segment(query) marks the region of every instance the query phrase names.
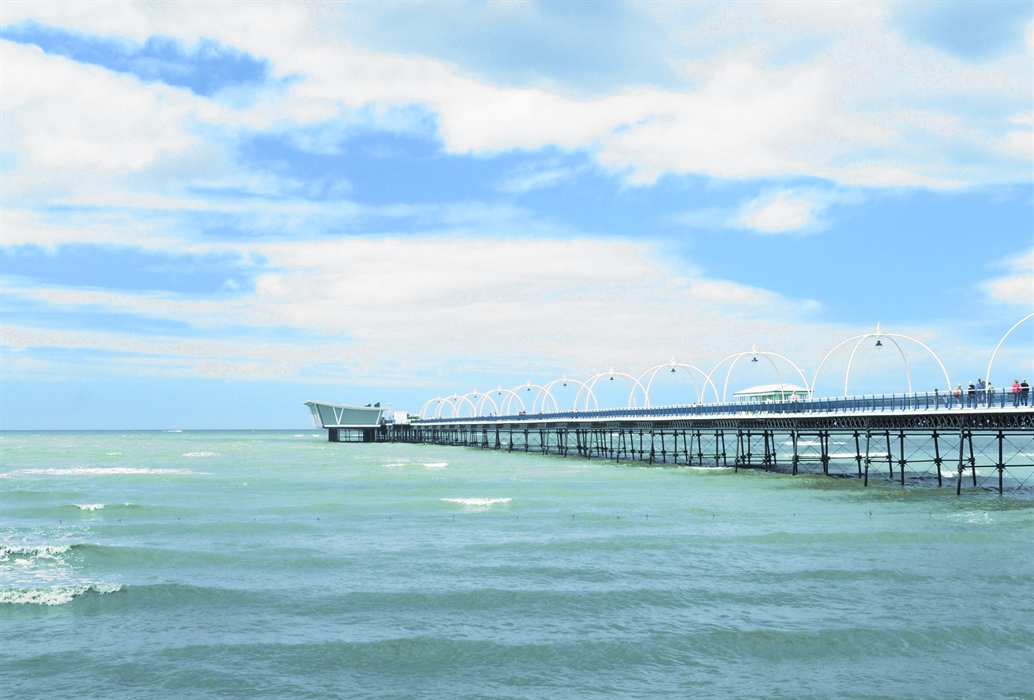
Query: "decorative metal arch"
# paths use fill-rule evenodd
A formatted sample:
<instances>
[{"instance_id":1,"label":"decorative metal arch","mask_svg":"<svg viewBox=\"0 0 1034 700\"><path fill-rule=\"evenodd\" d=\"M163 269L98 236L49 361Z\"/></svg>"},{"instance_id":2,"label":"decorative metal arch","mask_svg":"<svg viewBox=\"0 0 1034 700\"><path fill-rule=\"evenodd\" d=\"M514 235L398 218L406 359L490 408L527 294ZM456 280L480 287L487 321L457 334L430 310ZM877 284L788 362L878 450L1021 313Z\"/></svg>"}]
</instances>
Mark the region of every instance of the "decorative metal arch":
<instances>
[{"instance_id":1,"label":"decorative metal arch","mask_svg":"<svg viewBox=\"0 0 1034 700\"><path fill-rule=\"evenodd\" d=\"M908 385L908 392L912 394L912 383L910 369L907 359L899 343L894 339L899 338L911 341L917 344L927 351L939 365L945 378L948 391L952 388L950 378L943 363L933 350L916 338L901 334L886 333L879 322L873 332L852 337L840 342L827 353L819 364L813 376L811 388L816 386L817 379L823 366L832 353L852 341L856 341L850 356L845 374L844 391L844 397L849 396L849 379L854 357L861 343L868 338L886 338L894 344L902 359L905 368Z\"/></svg>"},{"instance_id":2,"label":"decorative metal arch","mask_svg":"<svg viewBox=\"0 0 1034 700\"><path fill-rule=\"evenodd\" d=\"M569 383L576 384L579 388L574 400L573 410L578 410L578 400L584 390L586 393L586 409L588 406L588 399L591 398L595 409L598 409L598 402L595 395L585 382L574 379L569 379L565 374L562 378L550 381L544 387L554 399L554 407L559 410L557 403L550 390L557 384L561 382L564 387Z\"/></svg>"},{"instance_id":3,"label":"decorative metal arch","mask_svg":"<svg viewBox=\"0 0 1034 700\"><path fill-rule=\"evenodd\" d=\"M480 404L483 409L483 404L487 396L497 408L498 415L509 415L513 406L514 401L520 404L522 410L526 410L524 402L516 392L509 389L504 389L500 384L496 389L489 392L485 392ZM501 397L498 403L489 397L490 393Z\"/></svg>"},{"instance_id":4,"label":"decorative metal arch","mask_svg":"<svg viewBox=\"0 0 1034 700\"><path fill-rule=\"evenodd\" d=\"M466 395L476 398L476 416L484 416L485 414L484 410L486 401L491 403L497 415L499 412L499 407L495 400L490 397L491 392L478 392L475 388L474 392Z\"/></svg>"},{"instance_id":5,"label":"decorative metal arch","mask_svg":"<svg viewBox=\"0 0 1034 700\"><path fill-rule=\"evenodd\" d=\"M777 365L771 358L776 357L788 363L800 376L806 390L810 390L808 382L801 368L788 358L780 354L768 351L762 351L758 349L756 343L752 343L751 350L728 356L718 363L707 376L709 383L713 373L726 362L732 360L724 381L721 401L725 404L726 400L728 383L733 369L740 359L745 356L750 355L755 358L760 355L765 357L774 368L780 387L784 385L781 374Z\"/></svg>"},{"instance_id":6,"label":"decorative metal arch","mask_svg":"<svg viewBox=\"0 0 1034 700\"><path fill-rule=\"evenodd\" d=\"M994 361L1001 347L1012 332L1025 322L1034 318L1034 314L1030 314L1022 319L1011 327L999 342L992 354L985 377L985 381L989 384L991 383L990 376Z\"/></svg>"},{"instance_id":7,"label":"decorative metal arch","mask_svg":"<svg viewBox=\"0 0 1034 700\"><path fill-rule=\"evenodd\" d=\"M598 404L593 389L596 383L603 377L608 377L611 381L616 377L620 377L625 381L629 388L629 398L626 408L634 408L638 407L636 400L635 393L636 387L643 391L644 398L646 395L646 390L635 376L622 372L614 371L612 367L609 372L599 373L589 378L586 382L585 410L589 410L588 402L590 394L598 409ZM576 403L581 393L576 397Z\"/></svg>"},{"instance_id":8,"label":"decorative metal arch","mask_svg":"<svg viewBox=\"0 0 1034 700\"><path fill-rule=\"evenodd\" d=\"M532 384L529 379L525 384L514 387L513 392L516 393L520 390L524 390L529 393L533 388L538 390L532 401L532 412L535 412L536 407L540 407L540 412L546 412L544 407L546 406L545 402L547 397L553 401L555 411L557 405L555 399L546 387L536 384ZM527 410L522 400L522 410ZM541 407L539 403L540 396L542 400Z\"/></svg>"},{"instance_id":9,"label":"decorative metal arch","mask_svg":"<svg viewBox=\"0 0 1034 700\"><path fill-rule=\"evenodd\" d=\"M650 378L645 387L645 398L644 407L649 408L651 405L649 395L650 389L657 373L662 369L671 367L671 373L676 373L678 368L684 369L687 373L693 383L697 396L697 403L703 403L706 399L706 389L709 384L714 392L716 401L719 400L717 389L710 380L708 374L701 369L693 365L682 363L676 363L674 356L669 363L656 366L645 371L640 375L639 379L640 385L645 375L650 374ZM699 372L704 378L704 382L703 393L693 374L693 370Z\"/></svg>"},{"instance_id":10,"label":"decorative metal arch","mask_svg":"<svg viewBox=\"0 0 1034 700\"><path fill-rule=\"evenodd\" d=\"M437 402L441 404L442 398L439 396L425 402L421 408L419 413L420 419L428 419L433 417L429 415L425 415L427 409L432 403ZM437 413L436 413L434 417L437 417Z\"/></svg>"},{"instance_id":11,"label":"decorative metal arch","mask_svg":"<svg viewBox=\"0 0 1034 700\"><path fill-rule=\"evenodd\" d=\"M441 418L441 412L445 405L450 405L451 413L450 417L459 417L462 404L466 402L471 408L472 415L477 416L477 409L474 403L470 400L469 395L461 395L455 394L451 396L444 398L437 408L434 418Z\"/></svg>"}]
</instances>

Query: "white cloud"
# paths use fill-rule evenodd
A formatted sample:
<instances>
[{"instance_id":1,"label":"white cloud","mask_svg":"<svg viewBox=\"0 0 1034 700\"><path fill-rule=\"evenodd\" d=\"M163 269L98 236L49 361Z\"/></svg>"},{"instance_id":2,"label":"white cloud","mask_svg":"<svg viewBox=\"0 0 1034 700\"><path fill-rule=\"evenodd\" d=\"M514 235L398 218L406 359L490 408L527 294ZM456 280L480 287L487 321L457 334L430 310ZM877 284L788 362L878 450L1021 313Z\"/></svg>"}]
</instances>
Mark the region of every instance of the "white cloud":
<instances>
[{"instance_id":1,"label":"white cloud","mask_svg":"<svg viewBox=\"0 0 1034 700\"><path fill-rule=\"evenodd\" d=\"M1013 274L988 281L984 286L991 298L997 301L1015 304L1023 305L1034 312L1034 249L1007 261L1007 266L1012 270Z\"/></svg>"},{"instance_id":2,"label":"white cloud","mask_svg":"<svg viewBox=\"0 0 1034 700\"><path fill-rule=\"evenodd\" d=\"M987 128L989 110L1029 105L1031 68L1026 56L1011 56L973 66L930 49L912 47L886 27L882 4L838 5L836 13L816 5L717 6L709 11L713 20L671 29L688 55L707 47L709 60L670 56L684 67L690 80L685 89L631 88L587 100L551 87L508 87L481 80L434 59L359 51L334 35L334 21L348 21L315 5L288 3L220 4L118 5L119 11L106 4L28 3L5 15L11 22L24 15L100 33L124 33L138 38L160 32L191 42L204 35L273 60L277 74L301 77L287 92L266 91L249 110L209 112L183 91L154 86L128 89L133 80L89 69L80 88L69 77L50 84L32 64L16 88L32 95L37 105L19 122L37 157L52 162L68 153L70 161L142 167L163 151L189 147L194 137L180 124L187 116L205 122L261 127L280 122L304 123L337 118L343 107L424 105L436 115L448 151L465 153L549 146L592 149L603 165L627 171L634 182L649 182L666 171L702 173L729 178L808 174L856 184L953 186L960 183L1011 180L1026 176L1027 146L1020 136L995 134ZM72 104L82 128L59 123ZM37 135L56 128L56 138L50 149ZM802 53L796 45L824 45L822 52ZM4 57L24 62L25 46ZM113 115L110 104L127 105Z\"/></svg>"},{"instance_id":3,"label":"white cloud","mask_svg":"<svg viewBox=\"0 0 1034 700\"><path fill-rule=\"evenodd\" d=\"M197 139L184 128L184 121L192 114L210 109L185 96L179 91L160 85L143 86L131 79L102 69L47 55L36 48L0 41L0 59L4 64L3 101L4 149L14 153L28 166L65 169L96 168L101 170L140 169L154 162L160 154L181 151L195 144Z\"/></svg>"},{"instance_id":4,"label":"white cloud","mask_svg":"<svg viewBox=\"0 0 1034 700\"><path fill-rule=\"evenodd\" d=\"M782 233L802 229L813 223L812 213L816 206L813 202L790 191L783 191L775 195L756 199L745 207L740 218L741 224L763 233Z\"/></svg>"},{"instance_id":5,"label":"white cloud","mask_svg":"<svg viewBox=\"0 0 1034 700\"><path fill-rule=\"evenodd\" d=\"M552 163L540 163L522 164L506 173L498 187L501 191L515 193L522 193L541 188L554 186L561 182L570 178L577 172L577 168L563 167L552 161Z\"/></svg>"},{"instance_id":6,"label":"white cloud","mask_svg":"<svg viewBox=\"0 0 1034 700\"><path fill-rule=\"evenodd\" d=\"M354 362L382 369L391 358L407 358L412 373L430 372L444 361L459 363L466 358L504 370L514 362L535 366L544 362L576 370L604 364L633 365L653 356L662 362L675 351L682 357L699 356L722 338L758 338L787 333L787 326L808 315L811 307L756 288L702 277L680 278L659 252L641 243L614 241L518 239L487 241L450 237L414 239L360 239L256 245L240 251L266 256L273 271L257 278L255 293L226 300L46 287L28 288L5 285L4 297L32 299L53 306L160 319L206 328L292 329L338 338ZM315 361L304 346L296 347L299 364ZM600 333L601 326L621 329L619 333Z\"/></svg>"}]
</instances>

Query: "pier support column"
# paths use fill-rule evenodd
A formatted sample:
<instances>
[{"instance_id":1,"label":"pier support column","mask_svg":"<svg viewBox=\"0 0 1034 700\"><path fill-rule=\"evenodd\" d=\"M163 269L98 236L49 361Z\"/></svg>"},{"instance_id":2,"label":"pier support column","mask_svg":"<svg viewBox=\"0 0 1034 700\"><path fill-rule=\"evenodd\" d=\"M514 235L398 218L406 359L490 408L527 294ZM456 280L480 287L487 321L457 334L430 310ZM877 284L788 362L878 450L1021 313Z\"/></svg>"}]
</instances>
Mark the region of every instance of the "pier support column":
<instances>
[{"instance_id":1,"label":"pier support column","mask_svg":"<svg viewBox=\"0 0 1034 700\"><path fill-rule=\"evenodd\" d=\"M977 487L977 481L976 462L974 454L972 429L971 431L967 431L967 437L969 456L969 462L972 472L972 485Z\"/></svg>"},{"instance_id":2,"label":"pier support column","mask_svg":"<svg viewBox=\"0 0 1034 700\"><path fill-rule=\"evenodd\" d=\"M934 462L937 475L938 486L941 487L943 486L942 474L941 469L943 461L940 454L939 443L939 433L935 428L932 433L935 455Z\"/></svg>"},{"instance_id":3,"label":"pier support column","mask_svg":"<svg viewBox=\"0 0 1034 700\"><path fill-rule=\"evenodd\" d=\"M1003 477L1005 464L1003 458L1003 448L1004 436L1003 431L999 430L997 435L998 449L998 460L997 464L998 478L998 486L999 494L1003 495Z\"/></svg>"},{"instance_id":4,"label":"pier support column","mask_svg":"<svg viewBox=\"0 0 1034 700\"><path fill-rule=\"evenodd\" d=\"M964 430L960 428L959 435L958 466L957 483L957 495L961 496L961 486L964 468L964 453L965 437Z\"/></svg>"},{"instance_id":5,"label":"pier support column","mask_svg":"<svg viewBox=\"0 0 1034 700\"><path fill-rule=\"evenodd\" d=\"M869 468L871 460L870 454L871 436L871 431L867 429L866 432L866 450L865 459L864 486L867 486L868 482Z\"/></svg>"},{"instance_id":6,"label":"pier support column","mask_svg":"<svg viewBox=\"0 0 1034 700\"><path fill-rule=\"evenodd\" d=\"M798 475L799 455L798 449L799 433L796 428L791 431L791 437L793 450L792 465L792 475Z\"/></svg>"},{"instance_id":7,"label":"pier support column","mask_svg":"<svg viewBox=\"0 0 1034 700\"><path fill-rule=\"evenodd\" d=\"M899 430L899 460L898 464L899 468L899 480L901 485L904 486L905 482L905 478L904 471L906 462L905 453L905 435L903 430Z\"/></svg>"},{"instance_id":8,"label":"pier support column","mask_svg":"<svg viewBox=\"0 0 1034 700\"><path fill-rule=\"evenodd\" d=\"M856 429L853 434L855 444L856 452L856 457L858 476L860 479L862 476L862 457L860 451L859 433Z\"/></svg>"},{"instance_id":9,"label":"pier support column","mask_svg":"<svg viewBox=\"0 0 1034 700\"><path fill-rule=\"evenodd\" d=\"M889 472L889 477L892 481L894 477L893 466L893 458L890 435L889 436L889 431L885 431L886 449L886 456Z\"/></svg>"}]
</instances>

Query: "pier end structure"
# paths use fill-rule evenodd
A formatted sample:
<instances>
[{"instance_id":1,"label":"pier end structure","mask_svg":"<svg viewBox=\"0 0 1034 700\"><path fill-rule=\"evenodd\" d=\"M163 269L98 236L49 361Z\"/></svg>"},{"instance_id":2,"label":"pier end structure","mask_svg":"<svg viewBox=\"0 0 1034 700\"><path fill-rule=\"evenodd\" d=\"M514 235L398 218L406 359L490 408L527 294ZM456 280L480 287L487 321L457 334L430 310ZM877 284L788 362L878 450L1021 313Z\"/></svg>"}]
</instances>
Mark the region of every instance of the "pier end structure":
<instances>
[{"instance_id":1,"label":"pier end structure","mask_svg":"<svg viewBox=\"0 0 1034 700\"><path fill-rule=\"evenodd\" d=\"M383 415L386 409L381 408L380 404L361 406L323 402L310 400L303 403L310 409L310 415L314 427L328 430L328 440L332 442L376 442L384 424Z\"/></svg>"}]
</instances>

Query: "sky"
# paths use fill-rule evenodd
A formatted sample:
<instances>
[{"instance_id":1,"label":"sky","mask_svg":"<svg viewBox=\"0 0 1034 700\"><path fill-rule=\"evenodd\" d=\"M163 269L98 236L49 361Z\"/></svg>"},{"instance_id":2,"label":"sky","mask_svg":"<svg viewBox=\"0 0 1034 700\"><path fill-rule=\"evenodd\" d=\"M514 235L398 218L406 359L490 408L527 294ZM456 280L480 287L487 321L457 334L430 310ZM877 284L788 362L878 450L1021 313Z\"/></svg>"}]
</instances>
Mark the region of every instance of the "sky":
<instances>
[{"instance_id":1,"label":"sky","mask_svg":"<svg viewBox=\"0 0 1034 700\"><path fill-rule=\"evenodd\" d=\"M298 428L309 424L303 400L386 405L415 414L429 398L613 372L634 376L673 361L711 372L720 392L801 376L810 383L823 358L844 340L881 328L898 336L916 392L953 384L985 377L992 353L1009 328L1034 311L1034 4L1027 2L586 3L582 2L4 2L0 20L0 429ZM852 363L849 393L901 393L909 382L900 355L866 338ZM1034 374L1034 321L1026 321L1002 343L990 379L998 386ZM843 395L850 343L829 355L814 387L817 395ZM651 393L654 404L696 401L689 374L663 371ZM620 382L601 384L601 403L625 405ZM774 362L726 361L756 347Z\"/></svg>"}]
</instances>

